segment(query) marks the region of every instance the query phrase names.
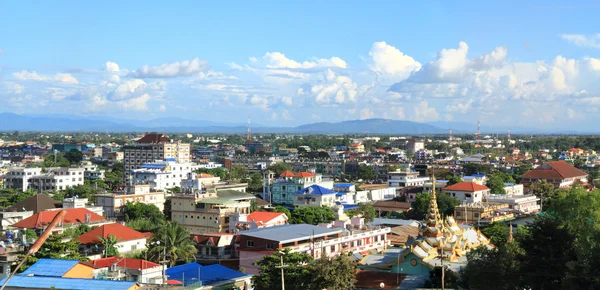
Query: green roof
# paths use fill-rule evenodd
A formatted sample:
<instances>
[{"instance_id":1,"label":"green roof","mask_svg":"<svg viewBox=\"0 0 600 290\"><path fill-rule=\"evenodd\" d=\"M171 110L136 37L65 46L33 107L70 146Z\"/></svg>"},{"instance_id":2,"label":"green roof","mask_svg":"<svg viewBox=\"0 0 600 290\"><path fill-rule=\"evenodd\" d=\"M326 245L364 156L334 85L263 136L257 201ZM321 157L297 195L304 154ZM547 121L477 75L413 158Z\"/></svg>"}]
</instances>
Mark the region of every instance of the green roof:
<instances>
[{"instance_id":1,"label":"green roof","mask_svg":"<svg viewBox=\"0 0 600 290\"><path fill-rule=\"evenodd\" d=\"M255 196L253 195L238 191L234 190L218 190L217 193L218 199L236 200L245 199L255 199Z\"/></svg>"},{"instance_id":2,"label":"green roof","mask_svg":"<svg viewBox=\"0 0 600 290\"><path fill-rule=\"evenodd\" d=\"M199 201L198 202L198 203L213 204L236 204L237 202L233 200L229 199L215 198L206 198Z\"/></svg>"}]
</instances>

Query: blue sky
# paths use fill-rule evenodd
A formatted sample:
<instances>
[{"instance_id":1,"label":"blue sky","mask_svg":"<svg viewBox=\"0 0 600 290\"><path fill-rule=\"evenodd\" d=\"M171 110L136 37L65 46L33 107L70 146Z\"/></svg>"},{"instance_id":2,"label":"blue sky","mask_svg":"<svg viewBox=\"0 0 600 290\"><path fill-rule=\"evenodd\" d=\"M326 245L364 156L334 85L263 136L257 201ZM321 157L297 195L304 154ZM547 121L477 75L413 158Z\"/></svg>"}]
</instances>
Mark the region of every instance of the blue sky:
<instances>
[{"instance_id":1,"label":"blue sky","mask_svg":"<svg viewBox=\"0 0 600 290\"><path fill-rule=\"evenodd\" d=\"M304 1L164 1L55 1L51 2L1 1L0 6L0 112L95 115L142 119L168 117L243 122L249 113L260 124L296 125L305 123L379 117L417 121L451 121L516 126L570 128L574 126L589 126L598 119L600 63L600 26L595 13L600 6L589 1Z\"/></svg>"}]
</instances>

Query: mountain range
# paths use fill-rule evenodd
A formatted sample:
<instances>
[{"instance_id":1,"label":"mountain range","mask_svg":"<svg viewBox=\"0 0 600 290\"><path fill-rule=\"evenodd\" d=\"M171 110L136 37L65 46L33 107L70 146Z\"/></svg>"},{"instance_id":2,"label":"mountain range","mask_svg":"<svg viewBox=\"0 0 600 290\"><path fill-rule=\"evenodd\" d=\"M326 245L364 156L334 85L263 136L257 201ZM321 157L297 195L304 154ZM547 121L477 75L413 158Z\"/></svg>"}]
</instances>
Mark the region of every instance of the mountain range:
<instances>
[{"instance_id":1,"label":"mountain range","mask_svg":"<svg viewBox=\"0 0 600 290\"><path fill-rule=\"evenodd\" d=\"M107 132L146 132L150 131L183 133L187 132L194 133L222 133L243 134L247 132L247 124L239 123L226 123L201 120L193 120L181 118L161 118L149 120L130 120L99 116L51 115L20 115L12 113L0 113L0 131L70 132L84 131ZM436 134L448 134L450 126L455 134L474 134L478 128L476 124L453 122L443 122L421 123L401 120L379 119L367 119L365 120L354 120L331 123L327 122L312 123L293 127L279 127L263 126L259 124L252 124L252 133L285 133L308 134L406 134L413 135ZM510 128L513 134L533 133L558 134L562 132L545 132L528 128ZM485 126L481 128L482 134L497 133L502 135L506 134L508 128L498 128ZM568 132L568 134L576 134L579 132Z\"/></svg>"}]
</instances>

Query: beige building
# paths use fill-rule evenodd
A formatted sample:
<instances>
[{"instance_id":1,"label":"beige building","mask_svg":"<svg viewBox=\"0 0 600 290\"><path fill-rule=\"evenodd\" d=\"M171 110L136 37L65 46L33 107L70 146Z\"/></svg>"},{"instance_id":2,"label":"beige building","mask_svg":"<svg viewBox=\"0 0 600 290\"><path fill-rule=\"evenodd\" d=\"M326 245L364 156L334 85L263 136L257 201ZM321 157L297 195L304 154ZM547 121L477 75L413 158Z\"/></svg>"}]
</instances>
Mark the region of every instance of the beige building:
<instances>
[{"instance_id":1,"label":"beige building","mask_svg":"<svg viewBox=\"0 0 600 290\"><path fill-rule=\"evenodd\" d=\"M165 192L159 191L153 191L150 189L150 185L136 185L125 192L117 192L109 194L103 194L95 195L95 204L103 208L106 218L114 218L122 216L121 210L122 206L129 202L135 203L136 202L155 205L161 212L164 210L165 196Z\"/></svg>"},{"instance_id":2,"label":"beige building","mask_svg":"<svg viewBox=\"0 0 600 290\"><path fill-rule=\"evenodd\" d=\"M178 163L189 163L191 160L190 147L191 147L189 143L182 143L179 141L173 141L163 134L157 133L150 133L135 142L136 143L123 146L124 179L128 179L131 170L140 168L145 163L149 163L158 160L165 160L174 161Z\"/></svg>"},{"instance_id":3,"label":"beige building","mask_svg":"<svg viewBox=\"0 0 600 290\"><path fill-rule=\"evenodd\" d=\"M230 232L230 227L229 216L233 214L249 214L252 200L256 197L244 192L229 189L219 190L212 189L202 193L198 192L188 192L175 195L170 197L171 203L171 220L183 226L192 234L199 234L207 232Z\"/></svg>"}]
</instances>

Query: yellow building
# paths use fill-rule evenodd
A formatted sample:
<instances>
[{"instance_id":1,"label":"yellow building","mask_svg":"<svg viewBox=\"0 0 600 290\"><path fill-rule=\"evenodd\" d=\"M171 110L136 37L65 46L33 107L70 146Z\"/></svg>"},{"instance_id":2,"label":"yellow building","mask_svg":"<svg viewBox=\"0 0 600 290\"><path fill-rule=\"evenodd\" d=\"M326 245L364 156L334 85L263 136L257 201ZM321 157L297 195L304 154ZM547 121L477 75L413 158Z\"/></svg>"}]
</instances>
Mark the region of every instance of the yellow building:
<instances>
[{"instance_id":1,"label":"yellow building","mask_svg":"<svg viewBox=\"0 0 600 290\"><path fill-rule=\"evenodd\" d=\"M514 215L508 204L504 203L478 202L480 203L474 203L456 206L454 211L454 215L457 221L469 224L480 223L489 223L514 219Z\"/></svg>"}]
</instances>

